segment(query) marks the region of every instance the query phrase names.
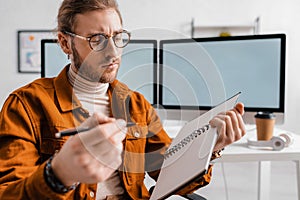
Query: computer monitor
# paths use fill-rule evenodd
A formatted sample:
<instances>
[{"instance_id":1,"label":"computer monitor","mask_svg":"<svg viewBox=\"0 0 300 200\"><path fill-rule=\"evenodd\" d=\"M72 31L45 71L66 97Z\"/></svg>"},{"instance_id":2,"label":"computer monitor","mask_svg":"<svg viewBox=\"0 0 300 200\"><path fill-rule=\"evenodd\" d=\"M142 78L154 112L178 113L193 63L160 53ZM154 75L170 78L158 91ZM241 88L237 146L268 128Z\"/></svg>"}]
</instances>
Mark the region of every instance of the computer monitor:
<instances>
[{"instance_id":1,"label":"computer monitor","mask_svg":"<svg viewBox=\"0 0 300 200\"><path fill-rule=\"evenodd\" d=\"M119 71L117 77L118 80L127 84L130 89L137 91L143 94L148 101L153 105L157 103L157 88L156 84L157 74L157 40L131 40L129 44L123 49L122 59ZM70 63L70 60L67 59L67 55L62 51L57 41L58 40L46 39L42 39L41 42L41 77L52 77L57 76L66 64Z\"/></svg>"},{"instance_id":2,"label":"computer monitor","mask_svg":"<svg viewBox=\"0 0 300 200\"><path fill-rule=\"evenodd\" d=\"M64 53L56 39L42 39L41 42L41 77L54 77L58 75L59 73L70 61L67 57L68 56Z\"/></svg>"},{"instance_id":3,"label":"computer monitor","mask_svg":"<svg viewBox=\"0 0 300 200\"><path fill-rule=\"evenodd\" d=\"M254 115L259 111L273 112L276 116L276 124L282 124L284 119L285 75L285 56L286 38L285 34L265 34L263 35L256 35L185 39L163 40L160 41L159 93L160 115L166 119L189 120L213 107L238 92L241 92L239 101L244 103L246 112L244 116L245 123L254 124Z\"/></svg>"},{"instance_id":4,"label":"computer monitor","mask_svg":"<svg viewBox=\"0 0 300 200\"><path fill-rule=\"evenodd\" d=\"M157 65L157 40L130 40L130 43L123 49L122 59L118 74L117 79L127 84L132 90L137 91L144 95L147 100L153 105L157 104L157 70L158 72Z\"/></svg>"}]
</instances>

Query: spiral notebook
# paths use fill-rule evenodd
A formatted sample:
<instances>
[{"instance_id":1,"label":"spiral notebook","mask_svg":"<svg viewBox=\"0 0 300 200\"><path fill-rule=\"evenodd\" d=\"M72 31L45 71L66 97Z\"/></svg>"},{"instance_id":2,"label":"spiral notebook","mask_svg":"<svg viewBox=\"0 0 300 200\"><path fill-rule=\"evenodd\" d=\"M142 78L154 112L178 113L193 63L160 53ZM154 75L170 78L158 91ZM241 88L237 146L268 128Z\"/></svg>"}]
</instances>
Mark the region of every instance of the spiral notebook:
<instances>
[{"instance_id":1,"label":"spiral notebook","mask_svg":"<svg viewBox=\"0 0 300 200\"><path fill-rule=\"evenodd\" d=\"M235 95L224 102L216 106L207 112L184 125L165 153L164 157L164 161L157 181L151 196L150 200L164 199L174 194L181 189L202 176L207 172L209 165L213 149L217 139L217 133L216 128L212 128L209 124L209 122L213 117L219 113L233 108L237 100L240 92Z\"/></svg>"}]
</instances>

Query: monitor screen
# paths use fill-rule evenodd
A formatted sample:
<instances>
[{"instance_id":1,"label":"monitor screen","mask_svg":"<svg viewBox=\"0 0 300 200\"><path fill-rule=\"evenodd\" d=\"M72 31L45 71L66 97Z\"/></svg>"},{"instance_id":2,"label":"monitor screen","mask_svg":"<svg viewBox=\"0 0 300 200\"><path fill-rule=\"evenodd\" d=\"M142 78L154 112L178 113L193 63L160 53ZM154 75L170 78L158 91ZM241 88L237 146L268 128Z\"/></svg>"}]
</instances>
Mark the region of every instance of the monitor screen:
<instances>
[{"instance_id":1,"label":"monitor screen","mask_svg":"<svg viewBox=\"0 0 300 200\"><path fill-rule=\"evenodd\" d=\"M123 49L122 59L117 78L121 81L127 84L130 89L137 91L144 95L147 100L153 105L157 103L157 44L157 40L131 40L129 44Z\"/></svg>"},{"instance_id":2,"label":"monitor screen","mask_svg":"<svg viewBox=\"0 0 300 200\"><path fill-rule=\"evenodd\" d=\"M41 40L41 77L52 77L57 76L62 69L69 63L70 63L70 60L68 60L67 56L62 50L59 44L56 39L45 39Z\"/></svg>"},{"instance_id":3,"label":"monitor screen","mask_svg":"<svg viewBox=\"0 0 300 200\"><path fill-rule=\"evenodd\" d=\"M244 103L246 114L244 118L246 123L254 123L254 114L259 111L266 111L275 113L278 124L283 123L284 111L285 66L285 51L286 39L284 34L270 34L266 35L256 35L206 38L163 40L160 43L159 95L159 104L167 114L166 118L185 119L190 120L196 115L207 110L239 92L241 92L239 101ZM190 112L186 116L184 112Z\"/></svg>"},{"instance_id":4,"label":"monitor screen","mask_svg":"<svg viewBox=\"0 0 300 200\"><path fill-rule=\"evenodd\" d=\"M143 94L148 101L152 104L156 104L157 100L157 91L156 87L157 71L157 40L131 40L129 44L123 49L122 59L118 74L117 79L127 84L130 89L137 91ZM57 76L64 66L70 62L67 58L67 56L61 49L59 45L56 40L50 40L46 39L41 41L41 52L42 56L41 61L41 77L52 77Z\"/></svg>"}]
</instances>

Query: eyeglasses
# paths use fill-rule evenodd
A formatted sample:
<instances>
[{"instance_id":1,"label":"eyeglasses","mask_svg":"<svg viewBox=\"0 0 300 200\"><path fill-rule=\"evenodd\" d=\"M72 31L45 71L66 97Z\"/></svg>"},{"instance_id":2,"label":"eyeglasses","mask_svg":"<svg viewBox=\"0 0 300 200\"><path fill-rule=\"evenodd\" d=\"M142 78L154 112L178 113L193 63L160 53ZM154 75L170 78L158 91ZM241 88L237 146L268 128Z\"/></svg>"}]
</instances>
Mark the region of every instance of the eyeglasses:
<instances>
[{"instance_id":1,"label":"eyeglasses","mask_svg":"<svg viewBox=\"0 0 300 200\"><path fill-rule=\"evenodd\" d=\"M100 51L106 48L108 41L109 38L112 38L114 43L117 48L123 48L129 43L131 35L128 31L124 30L121 31L109 36L101 33L92 35L93 36L86 37L72 33L67 31L63 31L64 33L69 35L73 37L75 37L88 41L89 43L90 48L95 51Z\"/></svg>"}]
</instances>

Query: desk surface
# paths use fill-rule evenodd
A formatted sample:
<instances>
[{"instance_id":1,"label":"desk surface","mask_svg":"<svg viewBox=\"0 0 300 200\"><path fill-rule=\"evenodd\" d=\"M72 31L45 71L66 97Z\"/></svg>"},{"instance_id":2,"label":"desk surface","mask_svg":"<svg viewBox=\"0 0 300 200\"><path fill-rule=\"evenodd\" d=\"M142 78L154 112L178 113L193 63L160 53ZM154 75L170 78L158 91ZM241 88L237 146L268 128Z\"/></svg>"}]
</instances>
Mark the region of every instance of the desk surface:
<instances>
[{"instance_id":1,"label":"desk surface","mask_svg":"<svg viewBox=\"0 0 300 200\"><path fill-rule=\"evenodd\" d=\"M260 162L259 168L258 199L270 199L270 163L269 161L296 161L297 178L298 198L300 200L300 143L300 135L294 134L290 132L275 128L274 135L277 136L282 133L290 133L293 137L293 142L290 146L285 148L280 151L277 151L265 149L257 149L249 148L247 142L247 138L256 138L256 130L254 126L246 127L247 132L245 136L238 141L230 145L225 148L223 156L219 159L217 159L217 162L241 162L262 161L266 161L268 162ZM169 133L170 137L176 137L176 136L182 125L183 124L173 124L170 126L165 126L166 131Z\"/></svg>"},{"instance_id":2,"label":"desk surface","mask_svg":"<svg viewBox=\"0 0 300 200\"><path fill-rule=\"evenodd\" d=\"M281 133L288 133L292 134L294 139L293 144L287 147L280 151L276 151L265 149L264 150L249 148L247 144L247 138L256 138L256 131L255 126L251 125L246 127L247 131L246 135L238 141L230 145L225 148L224 153L222 157L219 161L230 162L236 162L259 161L271 161L296 160L300 160L300 135L294 134L284 130L278 129L280 128L275 128L274 133L275 136ZM170 121L169 124L164 124L167 132L171 137L176 137L177 133L181 128L183 124L177 121L174 122Z\"/></svg>"},{"instance_id":3,"label":"desk surface","mask_svg":"<svg viewBox=\"0 0 300 200\"><path fill-rule=\"evenodd\" d=\"M276 151L267 149L257 149L249 148L247 142L247 138L255 138L256 131L253 129L247 132L245 136L240 140L232 144L225 148L224 153L220 161L229 162L235 162L258 161L272 161L281 160L279 161L286 160L300 160L300 136L295 134L289 133L293 135L294 142L289 146L280 151ZM280 133L284 133L288 131L286 131L275 128L274 135L279 135Z\"/></svg>"}]
</instances>

